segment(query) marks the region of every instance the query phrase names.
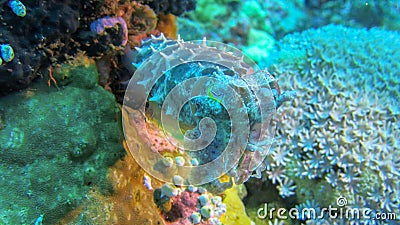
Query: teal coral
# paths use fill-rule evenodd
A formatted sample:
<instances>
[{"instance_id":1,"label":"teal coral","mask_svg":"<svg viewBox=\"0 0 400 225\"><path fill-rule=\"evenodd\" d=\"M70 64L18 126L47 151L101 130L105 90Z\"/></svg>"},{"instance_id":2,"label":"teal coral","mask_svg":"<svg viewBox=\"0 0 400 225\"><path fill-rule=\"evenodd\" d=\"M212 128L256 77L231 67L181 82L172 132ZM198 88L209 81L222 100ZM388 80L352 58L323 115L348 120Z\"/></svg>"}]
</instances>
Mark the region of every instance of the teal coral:
<instances>
[{"instance_id":1,"label":"teal coral","mask_svg":"<svg viewBox=\"0 0 400 225\"><path fill-rule=\"evenodd\" d=\"M376 28L370 30L362 29L354 29L330 25L317 30L308 30L302 33L293 34L286 37L278 44L279 54L273 54L272 59L268 64L277 63L286 69L297 69L302 76L308 75L306 79L310 79L309 83L297 83L294 85L303 88L307 86L311 89L313 84L319 84L328 89L327 91L331 94L336 95L346 84L351 86L340 94L348 95L351 92L358 92L368 90L376 90L377 97L384 100L392 106L395 106L394 101L399 99L399 93L398 84L400 84L400 78L397 76L400 70L400 64L398 60L400 57L400 53L396 50L400 48L398 40L399 33L386 31ZM351 77L351 83L346 79ZM328 77L329 73L334 76Z\"/></svg>"},{"instance_id":2,"label":"teal coral","mask_svg":"<svg viewBox=\"0 0 400 225\"><path fill-rule=\"evenodd\" d=\"M321 1L319 6L311 4L308 6L314 10L309 10L310 21L312 26L321 26L333 23L340 24L352 27L365 27L369 28L376 27L381 27L390 30L400 30L400 25L399 2L391 0L384 1L380 0L359 1L345 0L343 1ZM319 2L317 1L308 1L311 2Z\"/></svg>"},{"instance_id":3,"label":"teal coral","mask_svg":"<svg viewBox=\"0 0 400 225\"><path fill-rule=\"evenodd\" d=\"M43 223L54 224L86 199L88 193L95 185L103 194L111 191L110 185L106 180L107 166L111 165L125 153L122 144L122 132L118 114L119 110L112 95L96 84L97 74L94 64L86 67L82 65L70 68L68 73L77 79L59 90L41 83L22 93L10 95L1 99L0 108L4 115L4 129L0 130L0 143L2 143L0 150L0 178L2 185L0 202L1 214L0 224L35 224L40 224L37 219L39 215L44 214Z\"/></svg>"},{"instance_id":4,"label":"teal coral","mask_svg":"<svg viewBox=\"0 0 400 225\"><path fill-rule=\"evenodd\" d=\"M9 62L13 60L14 58L14 51L12 47L8 44L2 44L0 45L1 57L5 62ZM0 64L1 66L1 62Z\"/></svg>"},{"instance_id":5,"label":"teal coral","mask_svg":"<svg viewBox=\"0 0 400 225\"><path fill-rule=\"evenodd\" d=\"M259 62L266 59L269 55L270 51L272 50L275 43L275 39L269 34L266 31L258 30L251 28L248 33L247 38L247 46L243 47L242 51L243 50L245 54L246 54L252 59L257 62Z\"/></svg>"},{"instance_id":6,"label":"teal coral","mask_svg":"<svg viewBox=\"0 0 400 225\"><path fill-rule=\"evenodd\" d=\"M377 212L390 212L399 213L399 184L397 180L400 173L400 165L398 161L400 146L397 140L400 136L399 122L400 116L399 103L400 83L400 52L399 33L374 28L369 30L330 25L319 29L312 29L286 36L277 43L277 49L271 56L267 63L273 75L277 76L282 88L295 88L300 96L294 100L293 106L283 105L278 112L285 122L277 126L278 141L262 167L268 169L262 176L275 178L281 188L283 178L287 177L296 183L296 198L299 203L314 200L321 206L335 205L335 198L341 195L347 198L349 207L368 207Z\"/></svg>"},{"instance_id":7,"label":"teal coral","mask_svg":"<svg viewBox=\"0 0 400 225\"><path fill-rule=\"evenodd\" d=\"M272 0L268 1L258 1L262 9L266 12L264 18L258 18L254 21L260 21L259 25L266 31L270 30L270 34L276 38L279 39L285 35L300 30L306 26L306 22L307 16L304 9L304 4L302 1L294 0L290 1L282 0Z\"/></svg>"},{"instance_id":8,"label":"teal coral","mask_svg":"<svg viewBox=\"0 0 400 225\"><path fill-rule=\"evenodd\" d=\"M24 4L18 0L10 0L9 3L9 5L12 10L17 16L21 17L25 17L26 15L26 8Z\"/></svg>"},{"instance_id":9,"label":"teal coral","mask_svg":"<svg viewBox=\"0 0 400 225\"><path fill-rule=\"evenodd\" d=\"M228 0L215 1L205 0L200 0L195 11L188 14L188 17L194 21L191 21L186 18L179 18L178 23L179 31L183 39L188 40L199 39L205 36L214 40L214 41L229 42L242 49L256 62L260 62L264 60L268 57L276 38L279 38L288 33L301 29L306 15L302 10L304 6L301 2L295 1L282 1L278 0L270 1L248 0L244 1ZM185 28L191 28L186 31Z\"/></svg>"}]
</instances>

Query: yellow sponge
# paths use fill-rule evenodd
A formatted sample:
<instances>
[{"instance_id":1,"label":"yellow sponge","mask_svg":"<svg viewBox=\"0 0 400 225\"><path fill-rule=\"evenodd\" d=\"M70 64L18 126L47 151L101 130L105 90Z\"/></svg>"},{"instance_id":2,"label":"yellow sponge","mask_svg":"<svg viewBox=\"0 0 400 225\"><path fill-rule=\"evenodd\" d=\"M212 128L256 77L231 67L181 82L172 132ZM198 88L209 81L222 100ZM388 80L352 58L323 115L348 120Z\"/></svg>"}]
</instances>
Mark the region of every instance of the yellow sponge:
<instances>
[{"instance_id":1,"label":"yellow sponge","mask_svg":"<svg viewBox=\"0 0 400 225\"><path fill-rule=\"evenodd\" d=\"M235 185L232 188L228 189L224 192L225 197L223 201L226 205L227 212L226 212L224 216L221 217L221 222L225 225L235 225L239 224L244 225L250 225L253 223L247 215L245 209L245 207L238 194L238 190L239 186Z\"/></svg>"}]
</instances>

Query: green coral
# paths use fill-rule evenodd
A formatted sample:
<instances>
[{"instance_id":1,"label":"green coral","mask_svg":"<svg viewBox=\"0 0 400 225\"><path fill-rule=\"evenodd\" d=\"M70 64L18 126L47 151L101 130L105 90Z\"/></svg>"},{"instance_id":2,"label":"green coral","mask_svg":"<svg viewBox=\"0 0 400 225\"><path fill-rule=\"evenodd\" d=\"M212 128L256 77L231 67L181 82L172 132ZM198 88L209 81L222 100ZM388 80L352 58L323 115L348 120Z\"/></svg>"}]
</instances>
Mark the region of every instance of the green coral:
<instances>
[{"instance_id":1,"label":"green coral","mask_svg":"<svg viewBox=\"0 0 400 225\"><path fill-rule=\"evenodd\" d=\"M214 20L226 16L229 12L226 7L225 4L229 3L230 2L235 2L234 0L228 1L230 0L222 0L218 1L210 0L201 0L197 1L196 9L193 13L195 20L196 20L203 23L210 23Z\"/></svg>"},{"instance_id":2,"label":"green coral","mask_svg":"<svg viewBox=\"0 0 400 225\"><path fill-rule=\"evenodd\" d=\"M40 214L45 214L44 223L53 224L82 203L93 186L104 193L112 191L106 179L107 168L125 154L122 144L123 136L120 121L120 112L113 95L97 85L97 76L96 67L92 65L66 66L62 76L71 78L69 85L62 86L61 72L53 72L60 83L60 90L53 86L49 87L45 82L38 82L25 92L12 94L2 98L0 104L5 126L0 132L0 140L2 144L0 150L0 170L1 178L8 181L2 183L0 206L2 210L0 217L4 224L33 224Z\"/></svg>"},{"instance_id":3,"label":"green coral","mask_svg":"<svg viewBox=\"0 0 400 225\"><path fill-rule=\"evenodd\" d=\"M248 45L244 47L243 48L244 53L246 54L252 59L256 62L260 62L266 59L269 55L271 50L273 49L275 42L274 38L266 32L261 30L251 29L250 29L248 33L247 39Z\"/></svg>"},{"instance_id":4,"label":"green coral","mask_svg":"<svg viewBox=\"0 0 400 225\"><path fill-rule=\"evenodd\" d=\"M276 38L279 38L288 33L301 29L306 16L304 12L304 5L298 1L282 1L278 0L270 1L249 0L243 1L227 0L221 1L199 0L195 12L188 13L188 16L192 21L186 18L178 20L179 31L183 39L187 40L203 38L203 36L210 37L215 41L228 42L234 44L237 48L241 49L251 58L257 62L265 60L269 55Z\"/></svg>"}]
</instances>

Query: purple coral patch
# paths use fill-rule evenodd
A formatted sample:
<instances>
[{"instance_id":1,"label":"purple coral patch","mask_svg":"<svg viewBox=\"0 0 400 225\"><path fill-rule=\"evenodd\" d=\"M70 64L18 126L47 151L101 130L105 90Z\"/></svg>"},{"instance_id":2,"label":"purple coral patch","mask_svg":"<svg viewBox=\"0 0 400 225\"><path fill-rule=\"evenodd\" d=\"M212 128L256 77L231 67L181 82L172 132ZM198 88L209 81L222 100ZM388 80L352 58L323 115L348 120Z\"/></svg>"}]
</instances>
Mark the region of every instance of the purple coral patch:
<instances>
[{"instance_id":1,"label":"purple coral patch","mask_svg":"<svg viewBox=\"0 0 400 225\"><path fill-rule=\"evenodd\" d=\"M99 34L100 34L104 32L105 28L111 28L118 24L120 24L122 27L124 33L124 37L122 43L122 45L126 45L128 38L128 32L127 25L125 21L122 17L113 17L105 16L107 17L100 18L92 22L90 26L91 31L95 32Z\"/></svg>"}]
</instances>

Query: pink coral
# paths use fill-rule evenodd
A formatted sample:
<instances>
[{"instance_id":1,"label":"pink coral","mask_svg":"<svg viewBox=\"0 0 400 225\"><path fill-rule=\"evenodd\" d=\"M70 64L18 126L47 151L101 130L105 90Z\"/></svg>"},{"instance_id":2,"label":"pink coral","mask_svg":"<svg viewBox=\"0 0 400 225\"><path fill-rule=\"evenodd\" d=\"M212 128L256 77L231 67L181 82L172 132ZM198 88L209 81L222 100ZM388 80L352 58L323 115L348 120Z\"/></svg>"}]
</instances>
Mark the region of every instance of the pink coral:
<instances>
[{"instance_id":1,"label":"pink coral","mask_svg":"<svg viewBox=\"0 0 400 225\"><path fill-rule=\"evenodd\" d=\"M172 207L170 211L165 214L165 216L166 220L170 222L175 222L171 224L191 224L189 220L188 219L192 213L197 211L197 200L199 196L199 194L197 193L193 193L185 191L182 194L172 198Z\"/></svg>"}]
</instances>

